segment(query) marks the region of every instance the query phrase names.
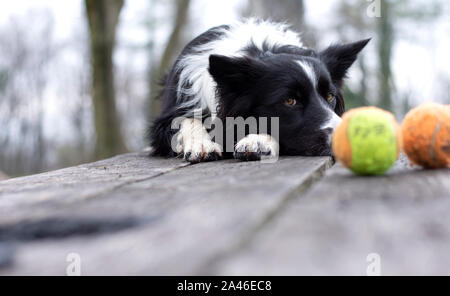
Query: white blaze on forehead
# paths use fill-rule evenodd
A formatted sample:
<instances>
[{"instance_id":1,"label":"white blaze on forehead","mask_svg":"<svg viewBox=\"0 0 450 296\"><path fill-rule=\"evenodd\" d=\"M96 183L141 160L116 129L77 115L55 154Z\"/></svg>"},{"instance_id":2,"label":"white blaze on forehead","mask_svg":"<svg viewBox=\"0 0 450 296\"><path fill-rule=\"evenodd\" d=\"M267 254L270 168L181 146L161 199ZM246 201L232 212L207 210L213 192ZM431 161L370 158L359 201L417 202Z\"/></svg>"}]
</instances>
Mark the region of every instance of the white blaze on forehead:
<instances>
[{"instance_id":1,"label":"white blaze on forehead","mask_svg":"<svg viewBox=\"0 0 450 296\"><path fill-rule=\"evenodd\" d=\"M311 82L314 87L318 86L317 85L317 78L314 70L312 65L306 62L302 61L297 61L297 62L303 70Z\"/></svg>"}]
</instances>

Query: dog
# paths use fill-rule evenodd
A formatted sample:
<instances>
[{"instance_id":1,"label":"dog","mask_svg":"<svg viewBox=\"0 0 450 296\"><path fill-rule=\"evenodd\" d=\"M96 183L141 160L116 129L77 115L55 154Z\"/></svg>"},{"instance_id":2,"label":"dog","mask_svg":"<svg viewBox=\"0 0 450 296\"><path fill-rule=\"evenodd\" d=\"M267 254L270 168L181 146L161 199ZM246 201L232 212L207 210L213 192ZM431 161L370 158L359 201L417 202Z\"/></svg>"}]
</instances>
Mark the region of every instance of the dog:
<instances>
[{"instance_id":1,"label":"dog","mask_svg":"<svg viewBox=\"0 0 450 296\"><path fill-rule=\"evenodd\" d=\"M192 40L182 51L163 81L163 89L158 98L162 100L161 113L154 121L149 130L150 143L153 155L168 156L182 155L187 162L195 163L231 157L243 160L260 160L263 156L276 157L280 155L323 156L332 156L331 136L334 129L340 122L345 106L342 94L343 82L350 67L370 39L361 40L353 43L332 45L322 51L316 51L303 46L300 36L286 25L262 20L250 19L229 25L225 25L212 28ZM208 116L223 121L230 118L277 118L277 138L266 128L263 132L259 125L251 131L248 127L240 139L235 136L226 139L234 151L224 151L225 144L213 140L203 120ZM178 125L173 124L178 117Z\"/></svg>"}]
</instances>

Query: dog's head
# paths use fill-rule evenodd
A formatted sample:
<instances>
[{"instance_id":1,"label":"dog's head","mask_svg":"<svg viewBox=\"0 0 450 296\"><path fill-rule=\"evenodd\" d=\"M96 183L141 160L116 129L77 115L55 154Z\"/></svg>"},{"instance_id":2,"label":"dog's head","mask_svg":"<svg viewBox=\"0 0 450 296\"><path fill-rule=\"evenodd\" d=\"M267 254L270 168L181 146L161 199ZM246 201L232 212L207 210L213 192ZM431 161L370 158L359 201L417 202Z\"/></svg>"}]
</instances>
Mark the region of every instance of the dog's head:
<instances>
[{"instance_id":1,"label":"dog's head","mask_svg":"<svg viewBox=\"0 0 450 296\"><path fill-rule=\"evenodd\" d=\"M219 117L223 119L227 117L279 117L279 139L281 152L290 155L331 155L331 135L334 129L340 121L340 116L345 111L341 90L347 71L356 59L357 55L369 41L369 39L353 43L341 45L333 45L321 52L290 46L282 46L267 52L258 54L252 53L239 57L229 57L217 55L211 55L209 59L209 71L216 83L219 96Z\"/></svg>"}]
</instances>

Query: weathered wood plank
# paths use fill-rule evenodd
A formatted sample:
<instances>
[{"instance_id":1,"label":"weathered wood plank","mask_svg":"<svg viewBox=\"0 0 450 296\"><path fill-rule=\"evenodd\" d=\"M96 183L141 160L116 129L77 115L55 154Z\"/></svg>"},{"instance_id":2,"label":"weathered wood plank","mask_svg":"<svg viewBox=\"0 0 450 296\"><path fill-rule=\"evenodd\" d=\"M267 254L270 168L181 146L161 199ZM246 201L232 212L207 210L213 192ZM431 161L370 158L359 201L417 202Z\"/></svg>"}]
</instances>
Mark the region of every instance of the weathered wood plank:
<instances>
[{"instance_id":1,"label":"weathered wood plank","mask_svg":"<svg viewBox=\"0 0 450 296\"><path fill-rule=\"evenodd\" d=\"M294 199L283 213L269 226L260 231L239 250L215 262L213 273L224 274L240 274L299 275L303 274L334 275L350 274L355 275L365 275L369 263L365 261L369 253L378 253L381 257L381 273L385 275L406 274L450 274L450 173L450 169L436 170L422 170L408 168L399 163L387 176L375 177L356 177L338 164L329 170L321 181L314 184L308 194Z\"/></svg>"},{"instance_id":2,"label":"weathered wood plank","mask_svg":"<svg viewBox=\"0 0 450 296\"><path fill-rule=\"evenodd\" d=\"M149 158L143 153L131 153L96 162L35 175L11 179L0 182L0 223L12 222L31 212L37 215L41 209L45 211L58 205L67 206L73 203L89 199L98 195L106 194L129 184L150 179L171 171L189 165L179 159Z\"/></svg>"},{"instance_id":3,"label":"weathered wood plank","mask_svg":"<svg viewBox=\"0 0 450 296\"><path fill-rule=\"evenodd\" d=\"M266 164L258 162L239 162L233 160L196 164L139 182L133 182L87 199L74 198L70 203L42 203L34 207L34 211L39 210L39 215L28 212L19 213L24 220L26 213L33 224L49 225L47 221L76 221L68 227L74 236L63 229L57 228L41 235L43 239L39 240L31 233L23 233L19 229L11 230L11 224L3 223L4 242L13 241L13 236L21 238L14 244L10 266L0 270L0 274L64 274L67 263L65 259L68 253L75 252L81 255L83 274L200 274L209 273L210 260L239 247L239 243L270 221L290 198L303 191L313 178L332 165L329 157L315 158L288 157L280 159L276 164ZM117 231L95 232L96 221L106 224L106 229L113 224ZM86 221L93 232L87 233L75 227L77 221Z\"/></svg>"}]
</instances>

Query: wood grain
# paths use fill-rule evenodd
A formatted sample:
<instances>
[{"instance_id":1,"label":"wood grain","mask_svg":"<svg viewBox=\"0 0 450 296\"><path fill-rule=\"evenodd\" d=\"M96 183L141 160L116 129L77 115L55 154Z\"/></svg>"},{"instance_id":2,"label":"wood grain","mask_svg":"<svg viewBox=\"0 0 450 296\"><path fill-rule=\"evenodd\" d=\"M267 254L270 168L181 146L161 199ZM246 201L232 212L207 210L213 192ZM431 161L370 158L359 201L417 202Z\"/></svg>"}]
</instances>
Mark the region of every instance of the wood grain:
<instances>
[{"instance_id":1,"label":"wood grain","mask_svg":"<svg viewBox=\"0 0 450 296\"><path fill-rule=\"evenodd\" d=\"M258 162L220 161L189 166L179 159L154 159L131 154L101 162L0 183L0 208L3 213L0 220L0 255L3 248L3 266L0 270L0 274L65 274L67 253L76 252L82 257L82 274L210 274L215 271L209 267L225 254L238 250L243 242L268 224L296 194L300 194L333 163L329 157L313 158L292 157L282 158L272 165Z\"/></svg>"},{"instance_id":2,"label":"wood grain","mask_svg":"<svg viewBox=\"0 0 450 296\"><path fill-rule=\"evenodd\" d=\"M338 164L329 170L321 181L314 184L307 194L294 199L270 226L263 229L249 242L238 251L215 262L214 274L295 275L365 275L369 263L365 260L370 253L376 253L381 257L381 275L417 275L450 274L450 180L450 170L424 170L408 167L403 159L386 176L376 177L356 177Z\"/></svg>"}]
</instances>

